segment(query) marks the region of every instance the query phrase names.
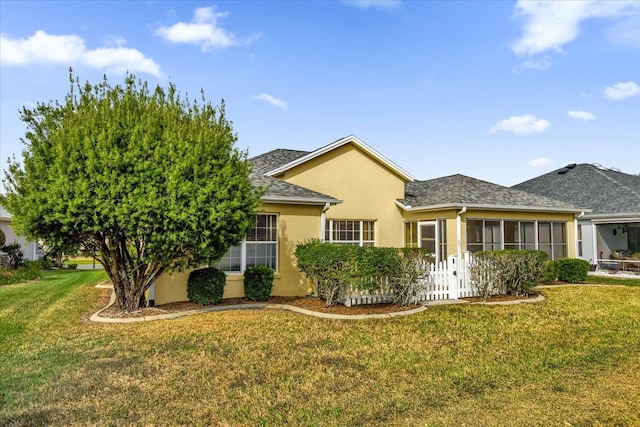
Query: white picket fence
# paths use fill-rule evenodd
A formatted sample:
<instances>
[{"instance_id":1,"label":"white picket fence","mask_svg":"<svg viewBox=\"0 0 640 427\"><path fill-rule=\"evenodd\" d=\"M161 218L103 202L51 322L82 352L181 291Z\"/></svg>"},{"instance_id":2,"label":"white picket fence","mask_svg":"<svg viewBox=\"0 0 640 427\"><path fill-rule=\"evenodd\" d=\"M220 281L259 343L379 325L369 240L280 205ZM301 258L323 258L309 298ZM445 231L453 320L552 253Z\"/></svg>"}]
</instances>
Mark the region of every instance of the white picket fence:
<instances>
[{"instance_id":1,"label":"white picket fence","mask_svg":"<svg viewBox=\"0 0 640 427\"><path fill-rule=\"evenodd\" d=\"M469 267L473 261L471 254L467 251L460 260L455 256L450 256L448 260L426 266L428 274L421 284L424 289L418 294L416 302L443 300L450 300L468 297L474 297L480 295L470 280ZM349 306L393 302L394 294L390 287L383 285L380 290L371 292L350 288L340 300L344 305Z\"/></svg>"}]
</instances>

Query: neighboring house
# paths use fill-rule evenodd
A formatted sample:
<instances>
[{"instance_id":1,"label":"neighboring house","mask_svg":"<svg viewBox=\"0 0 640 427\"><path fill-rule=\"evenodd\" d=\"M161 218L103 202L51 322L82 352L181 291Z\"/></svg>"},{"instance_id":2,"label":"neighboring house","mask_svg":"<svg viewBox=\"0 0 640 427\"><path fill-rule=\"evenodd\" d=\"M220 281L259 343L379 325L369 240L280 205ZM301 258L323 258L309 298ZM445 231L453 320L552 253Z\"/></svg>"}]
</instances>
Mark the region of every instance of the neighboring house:
<instances>
[{"instance_id":1,"label":"neighboring house","mask_svg":"<svg viewBox=\"0 0 640 427\"><path fill-rule=\"evenodd\" d=\"M44 254L41 246L35 242L29 242L24 238L16 235L10 226L12 219L11 214L5 210L1 205L0 208L0 231L5 235L5 244L7 245L15 243L19 243L25 260L39 260Z\"/></svg>"},{"instance_id":2,"label":"neighboring house","mask_svg":"<svg viewBox=\"0 0 640 427\"><path fill-rule=\"evenodd\" d=\"M640 176L623 173L617 170L604 168L596 164L570 164L565 167L516 185L513 188L553 198L591 209L578 219L576 236L577 256L595 264L595 260L607 260L612 257L623 258L640 251Z\"/></svg>"},{"instance_id":3,"label":"neighboring house","mask_svg":"<svg viewBox=\"0 0 640 427\"><path fill-rule=\"evenodd\" d=\"M317 238L340 244L389 247L424 247L429 249L438 261L469 251L492 250L507 248L545 250L555 259L566 256L575 257L575 226L575 217L583 211L570 204L459 175L418 182L407 172L354 136L348 136L312 152L278 149L250 159L253 166L252 178L255 184L268 186L254 226L242 245L230 249L216 266L228 274L224 298L243 296L243 271L248 265L262 264L269 265L276 270L273 295L308 295L312 289L311 283L295 267L294 246L308 239ZM157 280L148 297L158 304L186 300L186 282L188 272L163 275Z\"/></svg>"}]
</instances>

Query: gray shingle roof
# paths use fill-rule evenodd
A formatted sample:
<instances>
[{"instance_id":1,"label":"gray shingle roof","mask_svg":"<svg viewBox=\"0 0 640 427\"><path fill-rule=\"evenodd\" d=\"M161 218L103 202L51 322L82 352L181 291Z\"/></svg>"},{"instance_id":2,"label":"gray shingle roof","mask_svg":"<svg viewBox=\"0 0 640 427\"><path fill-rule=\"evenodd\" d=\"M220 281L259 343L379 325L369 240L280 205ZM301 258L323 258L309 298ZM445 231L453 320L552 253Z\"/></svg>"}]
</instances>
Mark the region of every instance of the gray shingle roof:
<instances>
[{"instance_id":1,"label":"gray shingle roof","mask_svg":"<svg viewBox=\"0 0 640 427\"><path fill-rule=\"evenodd\" d=\"M575 212L581 210L568 203L540 196L469 177L464 175L457 174L431 180L410 182L405 184L405 199L399 200L403 205L417 208L442 207L459 207L466 206L492 208L536 210L568 211Z\"/></svg>"},{"instance_id":2,"label":"gray shingle roof","mask_svg":"<svg viewBox=\"0 0 640 427\"><path fill-rule=\"evenodd\" d=\"M251 175L252 182L257 186L263 186L267 188L266 194L262 197L264 201L281 201L295 203L315 203L319 204L330 203L339 203L340 200L322 193L265 175L265 173L299 158L309 154L309 152L295 150L277 149L249 159L253 166L253 171Z\"/></svg>"},{"instance_id":3,"label":"gray shingle roof","mask_svg":"<svg viewBox=\"0 0 640 427\"><path fill-rule=\"evenodd\" d=\"M640 215L640 177L612 170L601 168L591 164L579 164L571 169L562 168L516 185L512 188L544 196L551 197L591 209L592 211L587 217L601 215L611 215L618 214L622 215L635 214ZM566 173L557 173L562 170Z\"/></svg>"}]
</instances>

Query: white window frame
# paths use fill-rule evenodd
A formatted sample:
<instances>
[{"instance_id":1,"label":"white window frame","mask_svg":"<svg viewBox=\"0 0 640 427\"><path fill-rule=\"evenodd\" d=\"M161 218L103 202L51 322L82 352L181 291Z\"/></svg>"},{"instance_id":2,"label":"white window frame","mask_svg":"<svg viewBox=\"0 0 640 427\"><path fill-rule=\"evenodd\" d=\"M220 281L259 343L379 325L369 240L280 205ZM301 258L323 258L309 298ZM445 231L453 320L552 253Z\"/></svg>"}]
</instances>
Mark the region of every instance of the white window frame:
<instances>
[{"instance_id":1,"label":"white window frame","mask_svg":"<svg viewBox=\"0 0 640 427\"><path fill-rule=\"evenodd\" d=\"M278 254L279 252L278 232L279 226L279 218L277 213L258 213L254 216L275 216L276 240L274 241L247 241L246 237L239 246L234 247L240 247L241 251L240 260L240 271L235 271L221 270L230 275L234 274L243 275L247 267L247 243L252 244L266 244L273 245L275 242L275 266L274 271L278 272L279 260ZM218 269L219 262L214 265ZM232 246L229 251L233 248ZM249 231L251 231L252 227Z\"/></svg>"},{"instance_id":2,"label":"white window frame","mask_svg":"<svg viewBox=\"0 0 640 427\"><path fill-rule=\"evenodd\" d=\"M341 219L326 219L325 234L322 239L327 242L337 244L343 244L356 246L377 246L376 242L377 230L377 221L373 220L363 220ZM359 225L359 240L334 240L334 223L343 221L351 222ZM373 240L364 240L364 222L372 223L373 236ZM326 238L327 232L329 239Z\"/></svg>"}]
</instances>

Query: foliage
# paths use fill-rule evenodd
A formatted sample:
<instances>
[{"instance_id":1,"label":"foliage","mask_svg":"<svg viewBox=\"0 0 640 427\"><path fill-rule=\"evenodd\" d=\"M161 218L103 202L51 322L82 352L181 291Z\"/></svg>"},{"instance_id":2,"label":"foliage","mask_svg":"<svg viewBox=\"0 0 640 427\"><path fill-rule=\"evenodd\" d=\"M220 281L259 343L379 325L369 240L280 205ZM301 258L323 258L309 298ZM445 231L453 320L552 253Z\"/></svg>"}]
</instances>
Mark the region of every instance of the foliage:
<instances>
[{"instance_id":1,"label":"foliage","mask_svg":"<svg viewBox=\"0 0 640 427\"><path fill-rule=\"evenodd\" d=\"M345 297L352 288L357 290L370 292L379 290L388 282L398 301L410 302L420 290L418 279L424 276L424 271L419 271L419 267L425 267L430 258L421 250L414 250L394 248L366 247L340 245L322 242L318 239L312 239L297 245L295 252L298 269L315 282L316 286L315 291L317 296L324 300L327 305L331 305Z\"/></svg>"},{"instance_id":2,"label":"foliage","mask_svg":"<svg viewBox=\"0 0 640 427\"><path fill-rule=\"evenodd\" d=\"M17 268L11 267L0 268L0 285L4 285L24 282L40 278L40 264L36 261L23 261Z\"/></svg>"},{"instance_id":3,"label":"foliage","mask_svg":"<svg viewBox=\"0 0 640 427\"><path fill-rule=\"evenodd\" d=\"M586 281L590 266L588 261L580 259L570 258L562 258L557 261L558 269L558 277L560 281L571 283L582 283Z\"/></svg>"},{"instance_id":4,"label":"foliage","mask_svg":"<svg viewBox=\"0 0 640 427\"><path fill-rule=\"evenodd\" d=\"M6 236L4 232L5 231L0 230L0 250L6 243Z\"/></svg>"},{"instance_id":5,"label":"foliage","mask_svg":"<svg viewBox=\"0 0 640 427\"><path fill-rule=\"evenodd\" d=\"M163 272L214 262L231 246L240 243L254 217L254 211L260 201L261 190L254 187L249 176L251 168L246 159L247 154L234 147L237 138L225 114L224 103L216 108L202 96L202 103L182 98L174 85L152 89L128 73L122 85L112 86L105 78L99 85L81 84L70 75L70 89L63 102L38 103L34 108L23 108L21 118L27 127L23 162L11 160L4 180L6 191L0 202L14 216L12 225L20 234L66 253L73 253L81 247L97 256L114 285L117 307L124 311L137 310L144 302L144 293Z\"/></svg>"},{"instance_id":6,"label":"foliage","mask_svg":"<svg viewBox=\"0 0 640 427\"><path fill-rule=\"evenodd\" d=\"M502 280L501 265L498 258L483 251L483 253L474 254L473 262L469 267L471 282L478 292L481 298L486 299L504 289L504 284Z\"/></svg>"},{"instance_id":7,"label":"foliage","mask_svg":"<svg viewBox=\"0 0 640 427\"><path fill-rule=\"evenodd\" d=\"M427 252L418 248L405 248L399 252L399 257L389 256L389 260L397 260L397 270L387 273L390 277L389 282L393 291L394 297L394 303L403 305L416 304L418 294L425 289L424 280L426 280L429 274L429 265L433 260Z\"/></svg>"},{"instance_id":8,"label":"foliage","mask_svg":"<svg viewBox=\"0 0 640 427\"><path fill-rule=\"evenodd\" d=\"M226 278L225 273L217 269L209 267L195 270L190 273L187 282L187 296L190 301L203 305L217 304L223 299L224 289L226 282Z\"/></svg>"},{"instance_id":9,"label":"foliage","mask_svg":"<svg viewBox=\"0 0 640 427\"><path fill-rule=\"evenodd\" d=\"M310 239L296 246L295 253L298 269L315 282L315 294L326 302L327 306L333 305L342 295L351 282L354 268L353 259L348 255L352 247L321 242L319 239Z\"/></svg>"},{"instance_id":10,"label":"foliage","mask_svg":"<svg viewBox=\"0 0 640 427\"><path fill-rule=\"evenodd\" d=\"M474 258L492 258L495 265L488 261L484 262L483 267L476 269L476 275L480 275L480 282L476 283L481 294L492 292L503 289L509 295L527 295L544 277L549 257L545 252L534 250L501 250L503 251L482 252L474 254ZM499 278L496 278L496 270L499 274ZM484 273L482 268L487 269Z\"/></svg>"},{"instance_id":11,"label":"foliage","mask_svg":"<svg viewBox=\"0 0 640 427\"><path fill-rule=\"evenodd\" d=\"M263 265L256 265L254 266L247 267L244 273L244 292L247 299L255 301L266 301L270 295L272 290L274 277L274 271L270 267Z\"/></svg>"},{"instance_id":12,"label":"foliage","mask_svg":"<svg viewBox=\"0 0 640 427\"><path fill-rule=\"evenodd\" d=\"M9 258L9 267L15 269L16 269L23 263L23 259L24 255L21 250L20 244L16 243L11 243L13 244L5 245L0 249L7 254Z\"/></svg>"},{"instance_id":13,"label":"foliage","mask_svg":"<svg viewBox=\"0 0 640 427\"><path fill-rule=\"evenodd\" d=\"M54 268L55 264L45 253L45 257L39 261L40 265L40 268L44 270L50 270Z\"/></svg>"},{"instance_id":14,"label":"foliage","mask_svg":"<svg viewBox=\"0 0 640 427\"><path fill-rule=\"evenodd\" d=\"M554 260L548 260L546 264L545 271L544 275L541 281L542 283L551 284L555 283L558 279L559 270L558 269L558 263Z\"/></svg>"}]
</instances>

